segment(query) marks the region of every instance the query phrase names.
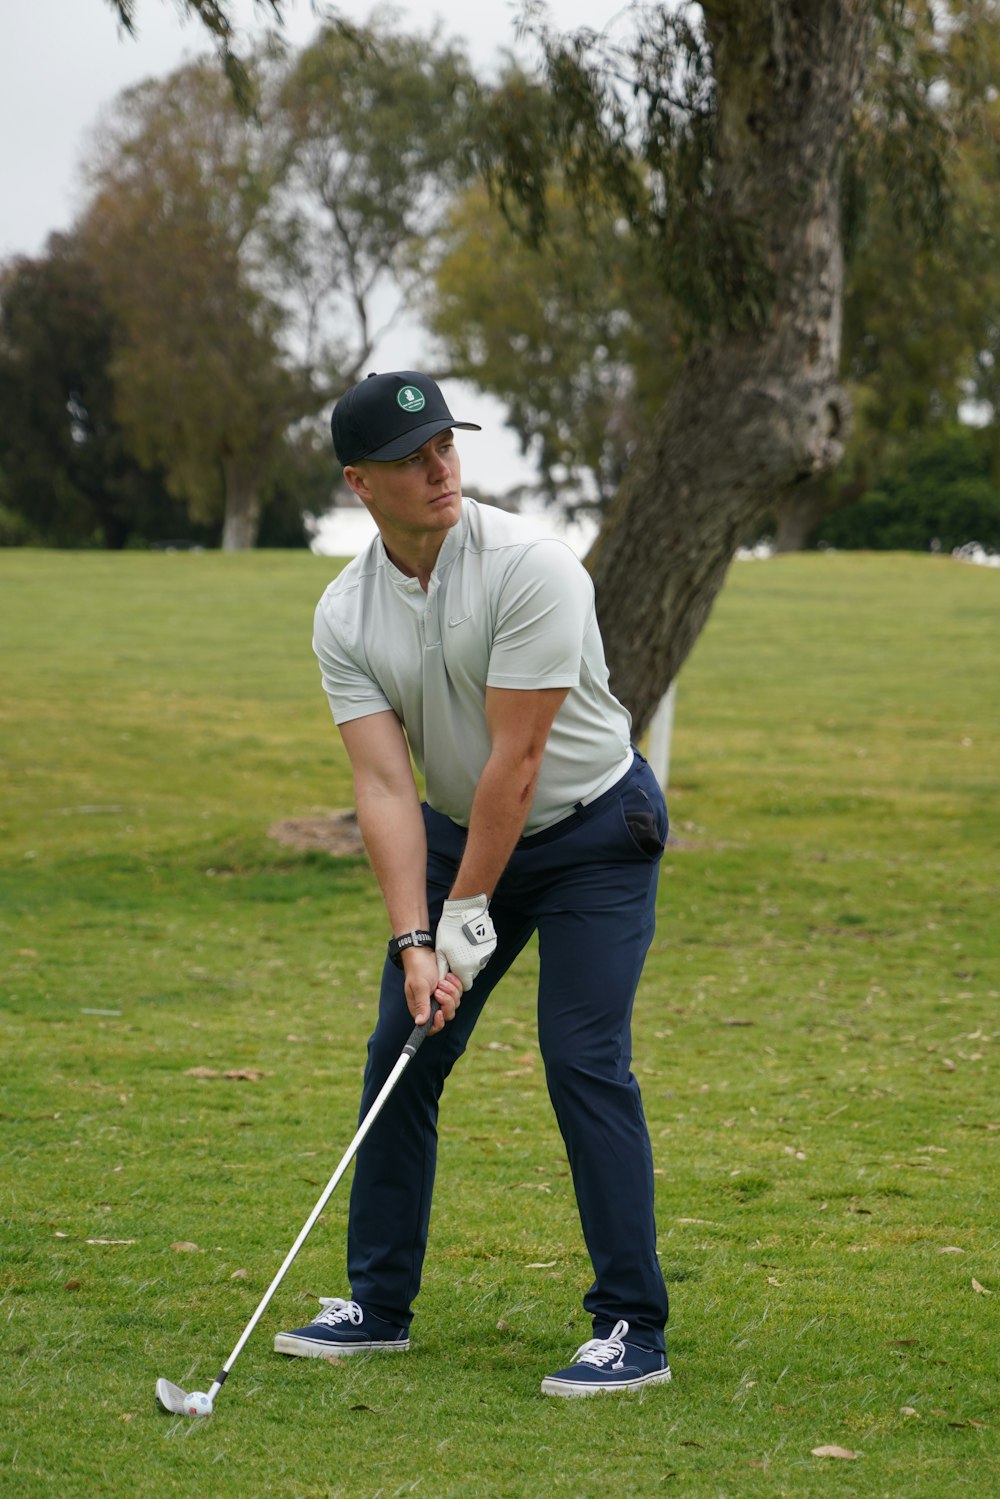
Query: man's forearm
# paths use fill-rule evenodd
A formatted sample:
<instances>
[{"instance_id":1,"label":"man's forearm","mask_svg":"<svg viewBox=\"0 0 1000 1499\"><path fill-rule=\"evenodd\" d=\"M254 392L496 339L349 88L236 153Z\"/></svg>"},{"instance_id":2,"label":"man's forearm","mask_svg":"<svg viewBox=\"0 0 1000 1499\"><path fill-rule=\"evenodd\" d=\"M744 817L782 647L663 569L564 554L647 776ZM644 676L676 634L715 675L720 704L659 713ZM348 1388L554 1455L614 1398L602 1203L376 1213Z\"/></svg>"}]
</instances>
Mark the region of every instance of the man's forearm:
<instances>
[{"instance_id":1,"label":"man's forearm","mask_svg":"<svg viewBox=\"0 0 1000 1499\"><path fill-rule=\"evenodd\" d=\"M483 770L473 801L465 850L450 896L459 899L482 893L491 896L523 831L534 798L541 761L534 756L509 757L494 749Z\"/></svg>"},{"instance_id":2,"label":"man's forearm","mask_svg":"<svg viewBox=\"0 0 1000 1499\"><path fill-rule=\"evenodd\" d=\"M396 934L427 927L426 874L427 856L425 828L417 794L388 794L356 788L358 821L364 842L384 899L392 931Z\"/></svg>"}]
</instances>

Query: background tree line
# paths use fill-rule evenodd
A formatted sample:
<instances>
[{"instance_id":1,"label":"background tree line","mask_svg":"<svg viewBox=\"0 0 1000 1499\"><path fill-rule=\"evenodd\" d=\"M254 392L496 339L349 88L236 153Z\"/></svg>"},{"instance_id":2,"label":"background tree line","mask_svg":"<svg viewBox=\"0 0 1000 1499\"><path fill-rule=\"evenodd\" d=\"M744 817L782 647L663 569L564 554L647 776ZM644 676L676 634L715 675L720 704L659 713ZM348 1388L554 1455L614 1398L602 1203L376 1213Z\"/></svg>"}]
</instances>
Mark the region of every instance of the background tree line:
<instances>
[{"instance_id":1,"label":"background tree line","mask_svg":"<svg viewBox=\"0 0 1000 1499\"><path fill-rule=\"evenodd\" d=\"M770 528L784 547L825 539L839 545L1000 544L996 402L1000 283L998 182L1000 18L995 0L924 6L719 0L701 7L643 7L606 38L540 36L545 63L532 75L510 59L495 82L475 78L462 48L438 35L405 34L388 23L327 25L298 53L273 40L251 59L233 58L223 5L200 6L240 92L210 60L123 94L96 133L86 164L87 202L72 230L0 270L0 541L119 547L179 536L229 547L303 542L302 512L326 508L333 474L324 421L332 400L370 364L382 327L402 308L416 310L435 343L435 368L499 396L551 499L594 506L609 518L592 567L614 585L615 496L631 485L666 495L655 524L687 506L670 536L675 558L696 538L719 575L737 543ZM777 461L794 418L775 393L793 367L818 397L825 437L784 465ZM771 404L748 420L747 385ZM714 596L708 573L687 590ZM661 443L653 471L637 462ZM959 422L974 406L980 426Z\"/></svg>"}]
</instances>

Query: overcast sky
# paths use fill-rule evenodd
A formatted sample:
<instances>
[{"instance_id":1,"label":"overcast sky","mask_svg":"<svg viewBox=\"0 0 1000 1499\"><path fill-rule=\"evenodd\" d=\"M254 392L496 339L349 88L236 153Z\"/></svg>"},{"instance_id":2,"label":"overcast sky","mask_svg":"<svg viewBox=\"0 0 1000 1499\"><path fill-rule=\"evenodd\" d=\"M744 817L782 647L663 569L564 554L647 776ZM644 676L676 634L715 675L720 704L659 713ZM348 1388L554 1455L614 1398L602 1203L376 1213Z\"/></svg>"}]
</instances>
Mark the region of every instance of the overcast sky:
<instances>
[{"instance_id":1,"label":"overcast sky","mask_svg":"<svg viewBox=\"0 0 1000 1499\"><path fill-rule=\"evenodd\" d=\"M203 27L182 19L173 0L137 0L137 39L122 35L108 0L6 0L0 44L0 258L41 252L50 231L69 227L80 204L79 169L89 132L103 107L125 88L150 76L163 76L209 45ZM502 48L516 46L514 26L520 7L516 0L431 0L426 4L398 4L393 7L401 27L426 32L438 17L447 35L464 38L475 67L486 73ZM529 475L512 437L498 432L504 414L498 405L463 387L453 398L454 415L484 422L496 436L468 434L462 445L466 480L503 488ZM614 0L550 0L549 19L557 26L603 28L622 7ZM309 0L286 0L286 34L295 45L309 40L319 24ZM405 367L420 360L412 331L402 330L399 338L384 346L376 367ZM252 0L236 0L234 10L250 35L262 25ZM371 0L353 0L340 6L341 14L365 21L377 7Z\"/></svg>"}]
</instances>

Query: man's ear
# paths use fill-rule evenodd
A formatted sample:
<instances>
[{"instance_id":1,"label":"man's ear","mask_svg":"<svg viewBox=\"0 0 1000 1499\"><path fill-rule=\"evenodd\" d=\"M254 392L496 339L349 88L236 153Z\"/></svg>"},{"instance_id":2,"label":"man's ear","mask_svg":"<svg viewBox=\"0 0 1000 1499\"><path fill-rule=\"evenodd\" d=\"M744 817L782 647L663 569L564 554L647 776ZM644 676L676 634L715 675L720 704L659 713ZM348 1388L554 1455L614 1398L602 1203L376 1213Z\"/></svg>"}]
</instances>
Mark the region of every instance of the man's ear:
<instances>
[{"instance_id":1,"label":"man's ear","mask_svg":"<svg viewBox=\"0 0 1000 1499\"><path fill-rule=\"evenodd\" d=\"M364 474L356 466L348 465L343 470L344 478L351 490L363 501L367 501L370 497Z\"/></svg>"}]
</instances>

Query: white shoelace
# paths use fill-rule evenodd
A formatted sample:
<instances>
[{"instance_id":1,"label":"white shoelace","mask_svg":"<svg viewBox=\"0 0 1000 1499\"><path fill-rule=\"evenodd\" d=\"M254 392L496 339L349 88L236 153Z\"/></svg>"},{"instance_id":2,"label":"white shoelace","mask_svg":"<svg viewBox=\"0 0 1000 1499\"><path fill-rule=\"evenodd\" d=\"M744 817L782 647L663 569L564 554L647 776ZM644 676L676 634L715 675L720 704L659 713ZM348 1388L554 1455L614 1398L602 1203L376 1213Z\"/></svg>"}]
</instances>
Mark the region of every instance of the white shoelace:
<instances>
[{"instance_id":1,"label":"white shoelace","mask_svg":"<svg viewBox=\"0 0 1000 1499\"><path fill-rule=\"evenodd\" d=\"M620 1320L613 1329L609 1337L600 1339L596 1338L585 1342L574 1355L573 1362L591 1365L597 1368L609 1367L616 1369L623 1367L625 1352L625 1345L623 1341L629 1330L628 1321Z\"/></svg>"},{"instance_id":2,"label":"white shoelace","mask_svg":"<svg viewBox=\"0 0 1000 1499\"><path fill-rule=\"evenodd\" d=\"M321 1298L320 1302L324 1310L313 1319L314 1323L333 1326L345 1321L349 1321L354 1325L360 1325L363 1319L363 1312L361 1306L355 1302L341 1298Z\"/></svg>"}]
</instances>

